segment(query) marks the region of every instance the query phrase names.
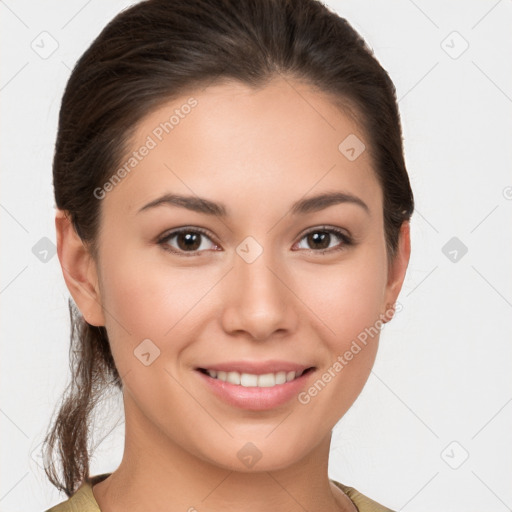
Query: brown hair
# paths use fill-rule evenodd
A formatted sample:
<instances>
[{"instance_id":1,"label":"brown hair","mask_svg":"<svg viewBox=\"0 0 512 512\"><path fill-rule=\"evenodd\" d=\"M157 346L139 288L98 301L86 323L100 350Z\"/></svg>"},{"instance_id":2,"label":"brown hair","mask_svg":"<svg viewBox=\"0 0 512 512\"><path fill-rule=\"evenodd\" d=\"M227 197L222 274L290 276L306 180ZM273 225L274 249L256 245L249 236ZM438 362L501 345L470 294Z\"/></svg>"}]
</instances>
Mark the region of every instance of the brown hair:
<instances>
[{"instance_id":1,"label":"brown hair","mask_svg":"<svg viewBox=\"0 0 512 512\"><path fill-rule=\"evenodd\" d=\"M93 192L109 180L128 152L135 129L144 116L190 88L224 80L236 80L254 87L262 87L278 74L307 84L331 96L340 107L351 112L360 123L366 136L376 175L383 190L384 226L388 258L393 258L398 246L400 227L413 213L414 203L403 155L401 126L394 85L365 42L348 22L317 0L146 0L126 9L111 20L78 61L71 74L62 99L53 165L53 180L56 206L68 214L78 235L96 259L101 202ZM88 325L70 298L71 335L70 358L71 379L44 442L45 471L51 483L71 497L83 480L89 479L89 433L93 408L111 385L123 388L111 354L106 328ZM56 452L60 459L59 474L54 459Z\"/></svg>"}]
</instances>

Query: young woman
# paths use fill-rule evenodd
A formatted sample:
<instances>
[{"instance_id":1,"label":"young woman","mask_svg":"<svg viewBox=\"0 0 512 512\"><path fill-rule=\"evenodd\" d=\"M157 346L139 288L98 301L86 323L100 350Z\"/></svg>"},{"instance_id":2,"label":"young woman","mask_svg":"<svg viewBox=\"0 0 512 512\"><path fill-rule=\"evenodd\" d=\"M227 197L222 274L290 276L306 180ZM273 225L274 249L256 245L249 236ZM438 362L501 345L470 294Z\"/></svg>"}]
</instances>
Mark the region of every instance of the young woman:
<instances>
[{"instance_id":1,"label":"young woman","mask_svg":"<svg viewBox=\"0 0 512 512\"><path fill-rule=\"evenodd\" d=\"M393 83L362 39L346 21L316 0L147 0L120 13L105 28L75 66L62 99L54 163L58 255L71 297L73 378L45 442L46 472L51 482L69 497L50 511L268 511L390 511L351 487L327 477L331 430L356 400L367 380L377 353L380 327L392 317L410 256L409 220L415 207L403 156L401 128ZM115 472L89 475L91 417L97 400L113 385L122 392L125 418L125 446L122 460Z\"/></svg>"}]
</instances>

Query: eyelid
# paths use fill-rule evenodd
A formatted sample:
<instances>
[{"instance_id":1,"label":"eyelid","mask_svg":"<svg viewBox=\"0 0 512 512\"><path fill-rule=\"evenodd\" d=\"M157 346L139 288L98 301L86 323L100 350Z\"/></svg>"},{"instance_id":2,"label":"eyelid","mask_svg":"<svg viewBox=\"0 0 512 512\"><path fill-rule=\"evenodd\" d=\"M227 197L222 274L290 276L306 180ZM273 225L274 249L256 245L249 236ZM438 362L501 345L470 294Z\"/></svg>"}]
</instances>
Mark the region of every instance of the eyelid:
<instances>
[{"instance_id":1,"label":"eyelid","mask_svg":"<svg viewBox=\"0 0 512 512\"><path fill-rule=\"evenodd\" d=\"M325 231L334 232L344 236L349 239L353 239L349 232L345 229L339 227L328 225L318 225L311 228L308 228L303 232L299 235L301 240L305 236L313 232L320 231Z\"/></svg>"},{"instance_id":2,"label":"eyelid","mask_svg":"<svg viewBox=\"0 0 512 512\"><path fill-rule=\"evenodd\" d=\"M183 226L168 230L159 236L157 241L163 240L182 232L198 232L206 236L211 239L215 237L207 230L203 228L196 226Z\"/></svg>"}]
</instances>

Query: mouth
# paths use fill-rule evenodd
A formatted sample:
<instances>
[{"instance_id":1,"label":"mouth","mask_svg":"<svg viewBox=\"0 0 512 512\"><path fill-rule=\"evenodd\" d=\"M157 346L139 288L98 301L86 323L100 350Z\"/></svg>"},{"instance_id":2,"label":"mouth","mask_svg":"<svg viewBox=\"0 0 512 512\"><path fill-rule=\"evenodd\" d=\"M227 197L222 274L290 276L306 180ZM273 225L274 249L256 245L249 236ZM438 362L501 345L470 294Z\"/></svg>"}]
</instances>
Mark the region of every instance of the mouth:
<instances>
[{"instance_id":1,"label":"mouth","mask_svg":"<svg viewBox=\"0 0 512 512\"><path fill-rule=\"evenodd\" d=\"M241 372L233 370L228 371L204 368L197 368L197 370L213 379L228 383L236 386L266 388L282 385L293 381L314 370L314 366L296 370L282 370L274 372L262 373L255 373Z\"/></svg>"},{"instance_id":2,"label":"mouth","mask_svg":"<svg viewBox=\"0 0 512 512\"><path fill-rule=\"evenodd\" d=\"M267 411L282 407L291 407L299 393L307 386L316 370L316 366L310 366L283 360L250 361L246 360L219 363L205 364L195 368L195 372L206 391L231 406L240 409L255 411Z\"/></svg>"}]
</instances>

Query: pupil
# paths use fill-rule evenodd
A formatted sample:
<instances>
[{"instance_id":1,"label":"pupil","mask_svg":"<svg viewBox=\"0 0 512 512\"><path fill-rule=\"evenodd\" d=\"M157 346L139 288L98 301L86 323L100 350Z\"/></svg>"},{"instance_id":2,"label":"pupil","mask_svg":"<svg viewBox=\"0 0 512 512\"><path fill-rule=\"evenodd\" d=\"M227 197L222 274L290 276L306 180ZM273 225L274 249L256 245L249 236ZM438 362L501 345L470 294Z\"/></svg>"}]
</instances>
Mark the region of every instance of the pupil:
<instances>
[{"instance_id":1,"label":"pupil","mask_svg":"<svg viewBox=\"0 0 512 512\"><path fill-rule=\"evenodd\" d=\"M325 243L320 247L316 247L321 249L328 248L329 246L329 238L330 234L325 232L316 232L309 235L309 240L314 242L316 244L321 243L327 241L327 243Z\"/></svg>"},{"instance_id":2,"label":"pupil","mask_svg":"<svg viewBox=\"0 0 512 512\"><path fill-rule=\"evenodd\" d=\"M178 244L182 250L185 249L195 249L199 248L200 244L199 239L200 235L187 233L186 234L180 233L178 236ZM187 243L183 244L180 243L184 238L186 242Z\"/></svg>"}]
</instances>

